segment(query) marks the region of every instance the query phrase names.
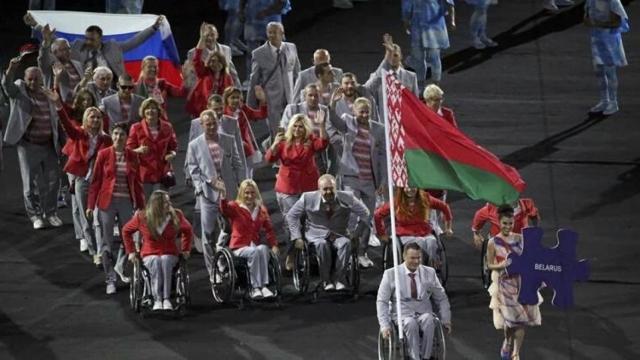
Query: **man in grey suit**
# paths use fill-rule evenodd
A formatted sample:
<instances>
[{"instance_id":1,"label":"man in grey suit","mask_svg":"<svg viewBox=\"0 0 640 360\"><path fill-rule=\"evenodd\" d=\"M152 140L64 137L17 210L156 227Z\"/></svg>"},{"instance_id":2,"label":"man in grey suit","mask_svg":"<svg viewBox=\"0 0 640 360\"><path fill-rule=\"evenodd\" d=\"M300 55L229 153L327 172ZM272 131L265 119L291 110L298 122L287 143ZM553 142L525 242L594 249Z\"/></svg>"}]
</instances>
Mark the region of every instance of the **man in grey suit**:
<instances>
[{"instance_id":1,"label":"man in grey suit","mask_svg":"<svg viewBox=\"0 0 640 360\"><path fill-rule=\"evenodd\" d=\"M205 47L202 53L202 58L206 65L210 53L219 52L223 54L227 64L227 68L234 81L234 86L240 88L241 84L238 74L232 59L232 52L229 46L219 43L218 40L219 35L217 29L213 24L203 23L201 26L205 27ZM196 77L195 70L193 66L193 61L195 54L195 48L193 48L188 51L184 66L185 71L185 82L188 86L190 88L194 86L196 82Z\"/></svg>"},{"instance_id":2,"label":"man in grey suit","mask_svg":"<svg viewBox=\"0 0 640 360\"><path fill-rule=\"evenodd\" d=\"M113 79L113 73L108 67L100 66L93 70L92 81L89 81L89 77L84 77L75 89L76 92L83 88L90 92L94 98L95 104L101 104L103 98L113 95L118 92L111 87Z\"/></svg>"},{"instance_id":3,"label":"man in grey suit","mask_svg":"<svg viewBox=\"0 0 640 360\"><path fill-rule=\"evenodd\" d=\"M50 225L57 227L62 226L62 222L57 215L57 198L60 177L59 168L60 143L59 132L59 119L55 106L46 95L43 86L42 71L36 67L30 67L25 70L24 80L20 79L14 81L20 57L11 60L5 77L2 84L10 100L11 109L3 141L10 145L17 145L17 151L23 187L24 203L27 214L32 222L34 229L40 229L45 226L44 219L48 221Z\"/></svg>"},{"instance_id":4,"label":"man in grey suit","mask_svg":"<svg viewBox=\"0 0 640 360\"><path fill-rule=\"evenodd\" d=\"M258 106L254 88L257 84L263 87L268 101L268 120L270 133L272 140L277 131L286 104L293 103L293 86L300 71L300 65L295 44L283 41L284 35L284 28L281 23L271 22L267 25L267 42L252 52L252 67L248 97L248 105L255 108Z\"/></svg>"},{"instance_id":5,"label":"man in grey suit","mask_svg":"<svg viewBox=\"0 0 640 360\"><path fill-rule=\"evenodd\" d=\"M351 192L365 203L371 214L375 211L376 194L384 194L384 187L387 179L385 134L383 124L370 120L371 103L365 98L359 98L354 101L353 108L353 115L345 114L340 118L336 117L332 119L333 126L343 135L343 148L339 172L341 176L343 189ZM365 268L373 266L373 262L369 258L367 252L371 227L367 227L360 240L359 254L358 258L361 266ZM356 219L352 217L351 226L355 223ZM367 223L372 223L369 218Z\"/></svg>"},{"instance_id":6,"label":"man in grey suit","mask_svg":"<svg viewBox=\"0 0 640 360\"><path fill-rule=\"evenodd\" d=\"M402 327L409 352L409 358L413 360L431 359L435 326L433 313L432 300L438 310L440 321L450 334L452 329L450 307L447 296L437 277L434 269L421 264L422 249L415 243L405 245L403 253L404 262L396 267L385 270L377 294L377 315L379 324L383 337L388 338L397 315L395 275L397 271L400 294L400 303Z\"/></svg>"},{"instance_id":7,"label":"man in grey suit","mask_svg":"<svg viewBox=\"0 0 640 360\"><path fill-rule=\"evenodd\" d=\"M70 44L66 39L60 38L52 40L52 32L48 24L42 30L43 41L39 50L38 60L38 67L42 70L44 78L44 83L46 88L55 88L54 81L54 74L52 69L54 65L63 67L59 75L57 87L64 102L71 104L73 100L74 93L74 89L84 76L84 70L82 64L78 61L71 59Z\"/></svg>"},{"instance_id":8,"label":"man in grey suit","mask_svg":"<svg viewBox=\"0 0 640 360\"><path fill-rule=\"evenodd\" d=\"M111 131L116 123L126 122L130 126L135 122L140 121L139 110L140 106L144 100L144 98L132 93L135 85L130 75L124 74L119 77L118 84L118 93L103 98L99 108L108 115L109 123L109 131Z\"/></svg>"},{"instance_id":9,"label":"man in grey suit","mask_svg":"<svg viewBox=\"0 0 640 360\"><path fill-rule=\"evenodd\" d=\"M418 97L420 96L417 77L414 72L407 70L402 67L402 54L401 49L398 45L393 43L390 35L385 34L383 44L385 48L385 57L375 72L371 74L364 86L372 93L376 101L380 114L383 114L382 106L384 106L382 90L382 80L385 72L389 72L403 85Z\"/></svg>"},{"instance_id":10,"label":"man in grey suit","mask_svg":"<svg viewBox=\"0 0 640 360\"><path fill-rule=\"evenodd\" d=\"M295 83L293 92L294 96L293 103L300 102L303 97L301 93L302 91L308 84L315 83L318 79L315 72L315 66L323 63L329 64L331 63L331 59L329 51L325 49L317 49L313 55L313 65L299 73L298 78ZM333 73L334 81L340 83L344 71L341 68L333 67L330 69Z\"/></svg>"},{"instance_id":11,"label":"man in grey suit","mask_svg":"<svg viewBox=\"0 0 640 360\"><path fill-rule=\"evenodd\" d=\"M286 217L292 239L296 248L301 249L304 245L302 238L301 218L304 214L306 218L304 226L304 237L316 249L320 262L320 272L321 280L325 283L324 290L342 290L346 288L343 283L344 271L348 263L351 252L351 241L346 234L350 215L354 215L361 219L369 219L369 212L365 205L350 192L344 191L337 191L335 178L331 175L325 174L320 177L318 181L319 191L305 192L289 211ZM352 234L356 235L368 224L360 222ZM331 268L332 261L332 248L337 251L333 272Z\"/></svg>"},{"instance_id":12,"label":"man in grey suit","mask_svg":"<svg viewBox=\"0 0 640 360\"><path fill-rule=\"evenodd\" d=\"M85 31L85 35L83 39L77 39L71 43L71 58L79 62L85 67L89 65L93 69L99 66L105 66L111 69L115 76L119 76L125 73L123 55L123 53L135 48L144 42L158 30L164 21L164 16L160 15L152 26L151 26L125 41L119 42L113 40L106 42L102 42L103 31L98 25L90 25ZM24 18L25 23L38 31L42 31L43 27L37 23L33 17L27 13Z\"/></svg>"},{"instance_id":13,"label":"man in grey suit","mask_svg":"<svg viewBox=\"0 0 640 360\"><path fill-rule=\"evenodd\" d=\"M192 180L196 199L200 208L202 232L201 231L202 247L204 252L205 264L211 277L213 276L212 263L214 253L211 247L214 241L219 210L219 190L222 182L227 190L230 198L234 198L240 182L245 178L246 170L241 163L234 137L218 132L218 121L213 111L205 109L200 118L204 133L193 140L188 144L187 159L187 164L190 176Z\"/></svg>"}]
</instances>

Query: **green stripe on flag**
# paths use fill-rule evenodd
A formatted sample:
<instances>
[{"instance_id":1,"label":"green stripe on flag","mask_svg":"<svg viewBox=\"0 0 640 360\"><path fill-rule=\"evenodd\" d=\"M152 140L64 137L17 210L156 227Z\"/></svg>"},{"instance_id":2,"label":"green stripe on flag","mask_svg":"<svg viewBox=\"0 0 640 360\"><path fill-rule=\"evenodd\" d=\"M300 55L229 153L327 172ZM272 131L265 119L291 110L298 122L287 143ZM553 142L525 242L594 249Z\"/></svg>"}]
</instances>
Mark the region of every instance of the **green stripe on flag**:
<instances>
[{"instance_id":1,"label":"green stripe on flag","mask_svg":"<svg viewBox=\"0 0 640 360\"><path fill-rule=\"evenodd\" d=\"M472 166L454 161L447 160L433 153L429 153L419 149L405 149L405 158L407 166L410 185L419 188L452 190L465 193L473 200L483 199L497 205L514 202L520 197L517 190L502 178L490 172L485 171Z\"/></svg>"}]
</instances>

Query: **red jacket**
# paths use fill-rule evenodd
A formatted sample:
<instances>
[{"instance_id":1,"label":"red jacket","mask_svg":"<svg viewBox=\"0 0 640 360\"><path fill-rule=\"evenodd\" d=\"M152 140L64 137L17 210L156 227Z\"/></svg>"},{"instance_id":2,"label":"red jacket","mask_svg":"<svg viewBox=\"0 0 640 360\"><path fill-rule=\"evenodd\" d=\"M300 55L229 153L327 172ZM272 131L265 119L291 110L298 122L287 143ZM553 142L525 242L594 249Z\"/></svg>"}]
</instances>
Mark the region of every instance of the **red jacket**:
<instances>
[{"instance_id":1,"label":"red jacket","mask_svg":"<svg viewBox=\"0 0 640 360\"><path fill-rule=\"evenodd\" d=\"M324 139L311 134L308 144L296 144L291 146L287 146L286 141L281 141L273 152L270 148L265 155L265 159L269 162L281 161L281 165L278 173L276 177L275 190L277 192L287 194L300 194L304 192L317 190L317 181L320 175L315 160L316 153L325 149L329 143L328 139Z\"/></svg>"},{"instance_id":2,"label":"red jacket","mask_svg":"<svg viewBox=\"0 0 640 360\"><path fill-rule=\"evenodd\" d=\"M140 154L140 178L143 183L158 183L164 174L171 169L171 164L164 159L167 154L177 150L177 142L176 135L170 122L162 120L159 122L160 126L157 138L153 139L150 132L147 121L143 120L132 125L126 147L133 150L144 144L149 147L149 151L145 154Z\"/></svg>"},{"instance_id":3,"label":"red jacket","mask_svg":"<svg viewBox=\"0 0 640 360\"><path fill-rule=\"evenodd\" d=\"M259 109L254 109L242 103L240 110L237 115L237 119L241 135L245 157L248 158L255 153L255 148L253 144L253 139L252 132L250 127L249 120L254 121L266 119L268 115L268 110L266 104L261 105ZM236 117L236 113L230 107L225 107L224 114L232 117Z\"/></svg>"},{"instance_id":4,"label":"red jacket","mask_svg":"<svg viewBox=\"0 0 640 360\"><path fill-rule=\"evenodd\" d=\"M116 169L115 150L112 146L100 151L97 156L94 167L94 172L88 193L88 202L87 209L93 209L96 205L100 210L107 210L111 203L113 191L116 181ZM129 149L125 149L126 170L130 199L135 209L143 209L145 204L142 184L139 174L139 161L138 154Z\"/></svg>"},{"instance_id":5,"label":"red jacket","mask_svg":"<svg viewBox=\"0 0 640 360\"><path fill-rule=\"evenodd\" d=\"M487 221L491 223L490 231L490 235L493 236L497 235L500 231L500 225L498 219L497 207L492 204L488 203L475 213L472 224L472 231L480 231ZM519 211L514 214L514 226L512 232L515 233L521 234L523 228L528 226L528 222L530 218L534 218L539 219L539 213L532 199L527 198L523 198L518 201L519 205Z\"/></svg>"},{"instance_id":6,"label":"red jacket","mask_svg":"<svg viewBox=\"0 0 640 360\"><path fill-rule=\"evenodd\" d=\"M63 108L69 116L69 117L73 122L74 123L80 126L82 125L82 119L76 119L75 117L71 116L73 114L74 110L71 105L70 105L65 102L62 103ZM106 112L102 111L103 119L103 131L108 134L110 133L110 120Z\"/></svg>"},{"instance_id":7,"label":"red jacket","mask_svg":"<svg viewBox=\"0 0 640 360\"><path fill-rule=\"evenodd\" d=\"M212 70L206 67L202 59L202 49L196 48L193 61L194 66L197 79L196 84L189 94L187 99L186 110L195 118L199 117L201 112L207 108L207 101L209 96L213 94L222 95L226 88L234 85L233 79L228 72L222 73L216 79Z\"/></svg>"},{"instance_id":8,"label":"red jacket","mask_svg":"<svg viewBox=\"0 0 640 360\"><path fill-rule=\"evenodd\" d=\"M83 177L87 175L89 168L90 159L88 154L89 150L89 143L90 135L83 129L75 121L70 119L64 108L58 111L60 122L68 137L65 145L62 151L68 158L63 170L68 173L76 176ZM112 145L112 141L111 137L104 133L97 134L97 141L93 156L95 158L99 150Z\"/></svg>"},{"instance_id":9,"label":"red jacket","mask_svg":"<svg viewBox=\"0 0 640 360\"><path fill-rule=\"evenodd\" d=\"M164 78L157 78L157 87L160 91L162 95L163 100L162 104L164 108L166 114L167 104L167 100L169 96L176 97L183 97L187 95L188 90L183 87L178 87L170 83ZM144 79L141 77L135 85L135 94L139 95L146 99L147 98L152 96L152 94L148 93L147 89L144 85Z\"/></svg>"},{"instance_id":10,"label":"red jacket","mask_svg":"<svg viewBox=\"0 0 640 360\"><path fill-rule=\"evenodd\" d=\"M229 201L223 198L220 203L222 215L231 221L231 238L229 248L234 249L242 248L250 245L252 241L259 245L261 231L264 233L267 243L270 247L277 245L276 236L274 232L268 211L264 205L260 207L256 220L252 219L251 214L248 209L242 207L234 201Z\"/></svg>"},{"instance_id":11,"label":"red jacket","mask_svg":"<svg viewBox=\"0 0 640 360\"><path fill-rule=\"evenodd\" d=\"M431 234L432 230L431 226L429 222L429 218L423 218L416 215L405 218L407 217L396 216L396 232L398 236L426 236ZM388 202L377 208L374 214L374 218L376 230L376 234L379 236L386 234L384 220L390 213L390 206ZM452 221L452 214L449 205L442 201L429 195L429 208L441 211L444 215L446 221Z\"/></svg>"},{"instance_id":12,"label":"red jacket","mask_svg":"<svg viewBox=\"0 0 640 360\"><path fill-rule=\"evenodd\" d=\"M152 255L179 255L179 252L189 252L191 249L193 234L192 228L182 212L176 209L176 213L179 220L179 229L175 228L173 222L169 222L158 239L154 239L152 234L147 225L143 211L139 211L128 221L124 227L122 236L127 254L135 252L135 247L133 239L133 234L138 230L142 237L142 243L140 251L141 257ZM176 245L176 238L180 235L181 243L180 251Z\"/></svg>"},{"instance_id":13,"label":"red jacket","mask_svg":"<svg viewBox=\"0 0 640 360\"><path fill-rule=\"evenodd\" d=\"M456 128L458 128L458 126L455 118L454 113L450 108L442 107L441 106L442 118L443 118L452 125Z\"/></svg>"}]
</instances>

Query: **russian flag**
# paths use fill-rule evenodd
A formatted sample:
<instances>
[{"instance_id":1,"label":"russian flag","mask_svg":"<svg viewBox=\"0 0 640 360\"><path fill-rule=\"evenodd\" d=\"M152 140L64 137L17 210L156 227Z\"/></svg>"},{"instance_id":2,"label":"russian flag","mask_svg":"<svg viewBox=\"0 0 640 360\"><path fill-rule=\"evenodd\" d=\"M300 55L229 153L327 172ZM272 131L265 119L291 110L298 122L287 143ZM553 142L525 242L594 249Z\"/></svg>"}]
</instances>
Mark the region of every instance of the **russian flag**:
<instances>
[{"instance_id":1,"label":"russian flag","mask_svg":"<svg viewBox=\"0 0 640 360\"><path fill-rule=\"evenodd\" d=\"M56 36L65 38L71 42L77 39L84 39L85 29L92 25L98 25L103 31L103 43L111 40L124 41L132 37L139 32L153 25L156 21L157 15L147 14L135 15L64 11L29 11L37 22L42 25L49 24L56 29ZM177 86L182 86L181 64L176 45L167 19L165 19L158 30L141 45L123 54L126 71L136 80L140 72L142 59L146 56L152 55L159 59L159 70L158 77L163 78Z\"/></svg>"}]
</instances>

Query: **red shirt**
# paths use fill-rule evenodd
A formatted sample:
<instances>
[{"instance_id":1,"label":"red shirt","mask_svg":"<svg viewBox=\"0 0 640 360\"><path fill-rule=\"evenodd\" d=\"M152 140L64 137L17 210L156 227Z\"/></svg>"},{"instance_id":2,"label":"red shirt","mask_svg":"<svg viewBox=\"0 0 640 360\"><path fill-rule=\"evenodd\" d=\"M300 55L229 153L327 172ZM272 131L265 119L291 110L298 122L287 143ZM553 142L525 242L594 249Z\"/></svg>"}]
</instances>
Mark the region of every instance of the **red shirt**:
<instances>
[{"instance_id":1,"label":"red shirt","mask_svg":"<svg viewBox=\"0 0 640 360\"><path fill-rule=\"evenodd\" d=\"M473 219L472 227L472 231L480 231L487 221L491 223L490 231L490 235L493 236L497 235L500 231L500 227L498 219L497 207L492 204L488 203L476 212ZM514 215L514 226L512 232L514 233L521 234L523 228L528 226L529 218L535 218L539 219L539 213L532 199L527 198L523 198L518 201L519 209Z\"/></svg>"},{"instance_id":2,"label":"red shirt","mask_svg":"<svg viewBox=\"0 0 640 360\"><path fill-rule=\"evenodd\" d=\"M171 169L171 164L164 159L167 154L177 150L177 142L176 135L170 122L162 120L159 121L159 129L157 137L153 137L149 128L147 121L145 119L132 125L126 146L132 151L142 145L146 145L149 149L148 153L139 155L140 161L140 176L143 183L158 183L165 173Z\"/></svg>"},{"instance_id":3,"label":"red shirt","mask_svg":"<svg viewBox=\"0 0 640 360\"><path fill-rule=\"evenodd\" d=\"M276 177L275 191L284 194L300 194L304 192L316 190L319 173L315 160L315 154L325 149L329 143L327 139L321 138L312 134L306 144L292 144L289 147L285 141L281 141L276 147L273 152L270 148L264 156L267 161L273 163L280 159L281 163L280 168Z\"/></svg>"},{"instance_id":4,"label":"red shirt","mask_svg":"<svg viewBox=\"0 0 640 360\"><path fill-rule=\"evenodd\" d=\"M138 230L142 237L142 245L140 251L142 257L153 255L179 255L179 252L189 252L191 249L191 245L193 237L192 227L181 211L176 209L176 213L179 220L179 227L177 230L172 221L167 224L159 238L155 239L147 225L143 211L138 211L124 227L122 236L127 254L131 253L135 251L135 247L133 239L133 234ZM176 245L176 238L180 235L181 245L180 251Z\"/></svg>"},{"instance_id":5,"label":"red shirt","mask_svg":"<svg viewBox=\"0 0 640 360\"><path fill-rule=\"evenodd\" d=\"M254 221L249 210L235 202L222 199L220 203L221 214L231 222L231 238L229 246L231 250L250 246L253 241L258 246L260 243L260 233L263 232L266 238L267 243L271 248L277 244L276 236L274 232L268 210L263 205L259 208L257 216Z\"/></svg>"},{"instance_id":6,"label":"red shirt","mask_svg":"<svg viewBox=\"0 0 640 360\"><path fill-rule=\"evenodd\" d=\"M116 181L116 165L115 150L112 146L100 151L97 156L94 167L94 172L88 192L88 203L87 208L92 209L96 206L102 210L106 210L110 206ZM145 203L143 189L139 174L139 161L138 154L129 149L125 149L126 171L128 190L134 209L142 209Z\"/></svg>"},{"instance_id":7,"label":"red shirt","mask_svg":"<svg viewBox=\"0 0 640 360\"><path fill-rule=\"evenodd\" d=\"M423 218L417 214L408 217L396 216L396 232L398 236L426 236L431 234L432 230L427 213L427 218ZM385 203L374 212L374 219L376 230L376 234L379 236L386 234L384 220L390 213L390 207L389 203ZM441 211L444 215L446 221L452 221L452 214L449 206L444 202L428 194L429 204L429 210L433 209Z\"/></svg>"},{"instance_id":8,"label":"red shirt","mask_svg":"<svg viewBox=\"0 0 640 360\"><path fill-rule=\"evenodd\" d=\"M259 109L254 109L244 104L243 103L237 112L228 107L225 107L224 114L232 117L237 118L243 144L245 156L248 158L255 153L255 149L253 143L252 131L250 127L249 120L254 121L266 119L268 115L267 105L265 104L261 105Z\"/></svg>"},{"instance_id":9,"label":"red shirt","mask_svg":"<svg viewBox=\"0 0 640 360\"><path fill-rule=\"evenodd\" d=\"M90 135L83 128L70 118L64 108L58 111L60 122L68 137L65 145L61 151L69 157L63 170L68 173L76 176L83 177L87 175L91 159L96 157L99 151L104 148L108 147L112 145L112 141L111 137L104 133L98 133L95 148L93 154L89 154L89 149Z\"/></svg>"},{"instance_id":10,"label":"red shirt","mask_svg":"<svg viewBox=\"0 0 640 360\"><path fill-rule=\"evenodd\" d=\"M206 67L202 59L202 49L196 49L195 52L193 62L197 79L195 86L189 94L187 98L186 110L195 118L200 116L201 111L206 110L208 97L213 94L217 94L222 95L226 88L234 85L232 76L227 72L221 73L216 76L210 68Z\"/></svg>"}]
</instances>

